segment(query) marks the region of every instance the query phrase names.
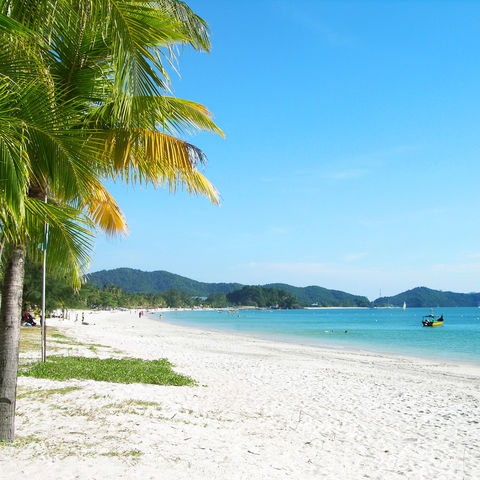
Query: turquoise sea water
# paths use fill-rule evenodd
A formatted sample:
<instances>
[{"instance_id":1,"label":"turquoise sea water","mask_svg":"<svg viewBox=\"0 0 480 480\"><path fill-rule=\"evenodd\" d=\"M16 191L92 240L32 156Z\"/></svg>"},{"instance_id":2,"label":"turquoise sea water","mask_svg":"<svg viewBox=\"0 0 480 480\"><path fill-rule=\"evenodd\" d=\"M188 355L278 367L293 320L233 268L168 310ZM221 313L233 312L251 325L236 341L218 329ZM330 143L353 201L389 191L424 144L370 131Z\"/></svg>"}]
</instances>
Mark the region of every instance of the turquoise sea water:
<instances>
[{"instance_id":1,"label":"turquoise sea water","mask_svg":"<svg viewBox=\"0 0 480 480\"><path fill-rule=\"evenodd\" d=\"M315 310L241 310L233 314L226 311L189 311L164 313L162 318L167 322L209 329L222 330L260 337L297 343L347 349L358 349L436 359L480 364L480 308L436 308L434 314L443 314L445 319L444 327L426 328L421 325L422 316L430 313L428 308L407 308L406 310L398 309L337 309Z\"/></svg>"}]
</instances>

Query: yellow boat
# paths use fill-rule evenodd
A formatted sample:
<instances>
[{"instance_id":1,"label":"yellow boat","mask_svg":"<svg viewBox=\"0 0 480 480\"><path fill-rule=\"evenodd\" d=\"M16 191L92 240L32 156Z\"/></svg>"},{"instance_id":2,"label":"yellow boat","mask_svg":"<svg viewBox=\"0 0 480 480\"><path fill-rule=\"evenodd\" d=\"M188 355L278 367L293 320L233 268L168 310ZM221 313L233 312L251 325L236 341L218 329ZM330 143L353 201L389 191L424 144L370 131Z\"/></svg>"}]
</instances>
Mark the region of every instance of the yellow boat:
<instances>
[{"instance_id":1,"label":"yellow boat","mask_svg":"<svg viewBox=\"0 0 480 480\"><path fill-rule=\"evenodd\" d=\"M435 316L432 312L431 314L424 316L423 315L422 324L425 327L436 327L443 326L443 324L444 320L443 315L439 316Z\"/></svg>"}]
</instances>

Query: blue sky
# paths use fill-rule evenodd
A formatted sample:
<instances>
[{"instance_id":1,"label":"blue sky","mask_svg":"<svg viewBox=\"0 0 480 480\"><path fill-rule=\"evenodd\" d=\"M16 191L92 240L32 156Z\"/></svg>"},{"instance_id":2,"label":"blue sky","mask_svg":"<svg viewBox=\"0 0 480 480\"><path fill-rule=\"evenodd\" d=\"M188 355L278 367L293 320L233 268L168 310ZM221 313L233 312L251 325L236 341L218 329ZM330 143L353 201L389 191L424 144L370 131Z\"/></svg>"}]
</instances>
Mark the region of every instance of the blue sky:
<instances>
[{"instance_id":1,"label":"blue sky","mask_svg":"<svg viewBox=\"0 0 480 480\"><path fill-rule=\"evenodd\" d=\"M130 230L128 237L111 239L99 235L90 271L126 266L146 270L165 270L202 281L214 282L233 281L249 284L284 282L299 286L316 285L368 296L393 295L416 286L463 292L479 291L480 257L480 223L478 219L480 168L480 2L412 1L394 2L267 0L237 2L197 0L186 2L212 27L212 53L202 54L186 50L180 58L180 77L172 77L175 95L206 104L227 136L225 140L205 133L187 139L206 152L209 160L204 172L221 193L222 206L211 206L206 199L161 190L109 186L126 215Z\"/></svg>"}]
</instances>

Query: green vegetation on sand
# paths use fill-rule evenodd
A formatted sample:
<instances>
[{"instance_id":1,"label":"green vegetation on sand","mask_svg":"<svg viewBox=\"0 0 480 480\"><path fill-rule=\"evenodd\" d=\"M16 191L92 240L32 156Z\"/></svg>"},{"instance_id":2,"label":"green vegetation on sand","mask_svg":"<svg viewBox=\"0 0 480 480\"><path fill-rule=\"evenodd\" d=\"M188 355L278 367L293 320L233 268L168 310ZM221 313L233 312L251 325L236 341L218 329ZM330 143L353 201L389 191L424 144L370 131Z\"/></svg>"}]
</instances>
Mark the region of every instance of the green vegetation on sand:
<instances>
[{"instance_id":1,"label":"green vegetation on sand","mask_svg":"<svg viewBox=\"0 0 480 480\"><path fill-rule=\"evenodd\" d=\"M188 377L175 373L170 362L166 359L148 361L135 358L114 359L110 358L104 359L85 357L52 356L44 363L40 362L32 363L20 368L19 375L56 380L79 379L89 379L99 381L122 383L140 383L181 386L186 385L196 385L195 381Z\"/></svg>"}]
</instances>

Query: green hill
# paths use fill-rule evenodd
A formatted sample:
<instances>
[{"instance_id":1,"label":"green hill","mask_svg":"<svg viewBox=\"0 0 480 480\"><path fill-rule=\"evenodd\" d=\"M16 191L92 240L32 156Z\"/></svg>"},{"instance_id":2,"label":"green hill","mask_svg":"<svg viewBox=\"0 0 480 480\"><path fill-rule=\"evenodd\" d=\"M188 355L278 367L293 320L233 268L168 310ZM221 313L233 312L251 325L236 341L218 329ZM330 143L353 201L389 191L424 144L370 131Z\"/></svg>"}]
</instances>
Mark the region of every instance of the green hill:
<instances>
[{"instance_id":1,"label":"green hill","mask_svg":"<svg viewBox=\"0 0 480 480\"><path fill-rule=\"evenodd\" d=\"M405 301L408 307L476 307L480 305L480 293L459 293L435 290L424 287L418 287L390 297L381 297L371 303L366 297L354 295L341 291L328 289L317 286L298 287L281 283L270 283L261 287L283 290L296 298L301 305L308 306L315 304L319 306L365 307L373 306L382 307L390 306L401 307ZM160 293L171 289L175 289L188 295L206 297L213 294L227 294L240 289L245 286L239 283L209 283L197 281L165 271L147 272L129 268L120 268L111 270L103 270L89 274L87 279L101 287L107 284L117 286L126 291L138 293Z\"/></svg>"},{"instance_id":2,"label":"green hill","mask_svg":"<svg viewBox=\"0 0 480 480\"><path fill-rule=\"evenodd\" d=\"M226 295L226 300L229 305L257 306L262 308L275 306L282 309L294 308L298 308L298 302L296 298L287 292L270 287L254 286L246 286L241 289L230 293Z\"/></svg>"},{"instance_id":3,"label":"green hill","mask_svg":"<svg viewBox=\"0 0 480 480\"><path fill-rule=\"evenodd\" d=\"M353 295L342 291L332 290L317 286L297 287L281 283L265 284L264 287L271 287L276 289L283 290L297 298L300 303L308 306L313 304L317 304L321 307L331 306L356 307L370 307L370 302L366 297Z\"/></svg>"},{"instance_id":4,"label":"green hill","mask_svg":"<svg viewBox=\"0 0 480 480\"><path fill-rule=\"evenodd\" d=\"M157 293L164 292L171 289L175 289L187 294L198 296L207 296L213 293L228 293L240 289L243 285L236 283L206 283L200 282L178 275L165 271L160 271L146 272L139 270L128 268L120 268L111 270L104 270L92 273L87 276L88 280L102 287L106 284L115 285L126 291L146 293Z\"/></svg>"},{"instance_id":5,"label":"green hill","mask_svg":"<svg viewBox=\"0 0 480 480\"><path fill-rule=\"evenodd\" d=\"M476 307L480 305L480 293L458 293L446 291L433 290L425 287L418 287L391 297L382 297L375 300L372 305L379 307L386 306L394 306L401 307L405 301L408 307Z\"/></svg>"},{"instance_id":6,"label":"green hill","mask_svg":"<svg viewBox=\"0 0 480 480\"><path fill-rule=\"evenodd\" d=\"M124 291L147 293L159 293L174 289L193 296L208 296L212 294L227 294L240 289L245 285L237 283L208 283L200 282L178 275L163 271L146 272L129 268L120 268L111 270L104 270L88 274L88 280L102 287L106 284L118 286ZM308 306L315 304L319 306L370 306L369 300L365 297L352 295L345 292L323 288L318 286L298 287L280 283L262 285L267 288L273 288L284 291L294 296L301 305Z\"/></svg>"}]
</instances>

